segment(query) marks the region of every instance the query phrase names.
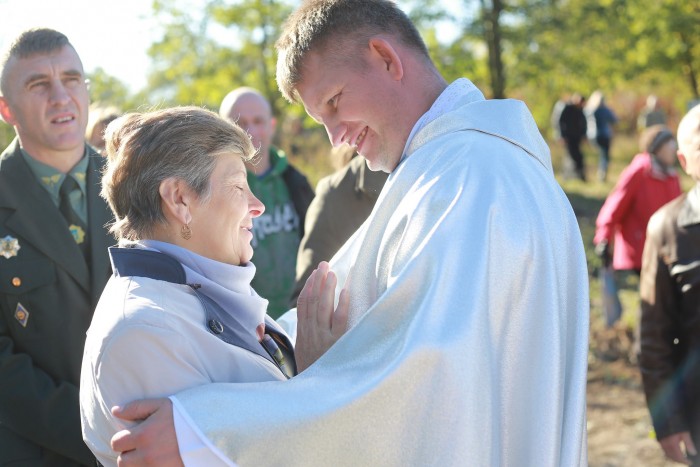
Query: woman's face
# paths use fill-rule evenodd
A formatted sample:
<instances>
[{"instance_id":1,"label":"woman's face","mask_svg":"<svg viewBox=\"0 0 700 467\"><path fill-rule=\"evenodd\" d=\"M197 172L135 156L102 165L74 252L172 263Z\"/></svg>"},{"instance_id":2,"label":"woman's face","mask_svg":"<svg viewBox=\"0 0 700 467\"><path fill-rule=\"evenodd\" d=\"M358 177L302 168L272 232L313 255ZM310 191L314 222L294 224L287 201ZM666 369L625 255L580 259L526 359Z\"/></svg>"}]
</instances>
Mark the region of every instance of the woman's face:
<instances>
[{"instance_id":1,"label":"woman's face","mask_svg":"<svg viewBox=\"0 0 700 467\"><path fill-rule=\"evenodd\" d=\"M237 154L225 154L217 157L217 161L210 180L211 194L210 200L198 200L189 208L192 218L190 225L192 236L187 243L191 250L201 255L217 261L235 265L240 265L249 262L254 254L250 243L252 239L252 219L264 213L264 206L251 192L247 182L246 171L243 160Z\"/></svg>"},{"instance_id":2,"label":"woman's face","mask_svg":"<svg viewBox=\"0 0 700 467\"><path fill-rule=\"evenodd\" d=\"M671 167L675 164L678 147L675 139L671 139L662 145L656 152L657 159L663 164L668 167Z\"/></svg>"}]
</instances>

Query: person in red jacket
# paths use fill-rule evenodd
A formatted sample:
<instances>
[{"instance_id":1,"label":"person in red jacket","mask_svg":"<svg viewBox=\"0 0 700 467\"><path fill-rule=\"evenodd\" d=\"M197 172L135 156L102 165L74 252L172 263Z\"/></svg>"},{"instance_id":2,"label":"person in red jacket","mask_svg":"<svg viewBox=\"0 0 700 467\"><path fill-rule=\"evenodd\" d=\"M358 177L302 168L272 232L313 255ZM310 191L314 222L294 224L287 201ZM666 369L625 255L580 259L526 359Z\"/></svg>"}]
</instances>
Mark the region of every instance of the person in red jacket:
<instances>
[{"instance_id":1,"label":"person in red jacket","mask_svg":"<svg viewBox=\"0 0 700 467\"><path fill-rule=\"evenodd\" d=\"M606 265L612 261L613 268L617 271L634 271L638 274L641 269L642 255L646 234L647 223L655 211L681 194L679 178L675 167L677 144L674 134L664 125L655 125L644 131L640 138L640 147L641 151L621 173L616 185L606 199L597 217L594 241L598 254Z\"/></svg>"},{"instance_id":2,"label":"person in red jacket","mask_svg":"<svg viewBox=\"0 0 700 467\"><path fill-rule=\"evenodd\" d=\"M622 171L615 186L606 199L597 217L594 240L596 254L600 257L604 269L612 265L616 283L624 283L630 274L639 276L642 265L642 257L648 221L658 209L681 194L679 178L675 167L677 144L674 134L664 125L655 125L644 130L640 137L640 153L636 155L628 166ZM630 359L636 362L639 351L638 326L635 330L635 341L630 353ZM612 320L608 317L609 326L619 315Z\"/></svg>"}]
</instances>

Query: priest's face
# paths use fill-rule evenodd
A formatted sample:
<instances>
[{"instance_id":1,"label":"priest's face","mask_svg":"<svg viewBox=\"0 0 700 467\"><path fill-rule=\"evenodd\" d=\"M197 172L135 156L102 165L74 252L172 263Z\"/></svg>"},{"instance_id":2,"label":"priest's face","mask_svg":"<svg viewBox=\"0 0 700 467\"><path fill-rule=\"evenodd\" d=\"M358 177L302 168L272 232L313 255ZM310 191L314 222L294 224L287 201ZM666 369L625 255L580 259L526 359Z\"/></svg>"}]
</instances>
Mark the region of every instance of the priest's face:
<instances>
[{"instance_id":1,"label":"priest's face","mask_svg":"<svg viewBox=\"0 0 700 467\"><path fill-rule=\"evenodd\" d=\"M401 93L401 86L376 51L369 48L361 53L362 57L354 60L342 61L325 51L310 51L304 59L302 70L302 79L296 89L308 114L325 127L332 145L337 146L345 143L355 147L358 153L366 158L370 169L391 172L397 166L412 126L401 114L401 103L405 98Z\"/></svg>"}]
</instances>

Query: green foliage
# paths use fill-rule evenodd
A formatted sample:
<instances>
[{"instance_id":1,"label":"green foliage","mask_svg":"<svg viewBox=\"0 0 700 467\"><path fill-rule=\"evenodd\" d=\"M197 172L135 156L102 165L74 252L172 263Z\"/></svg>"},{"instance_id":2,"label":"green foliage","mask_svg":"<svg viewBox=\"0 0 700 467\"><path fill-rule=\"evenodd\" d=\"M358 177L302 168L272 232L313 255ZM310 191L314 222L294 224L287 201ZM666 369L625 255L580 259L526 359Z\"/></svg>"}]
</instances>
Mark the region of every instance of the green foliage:
<instances>
[{"instance_id":1,"label":"green foliage","mask_svg":"<svg viewBox=\"0 0 700 467\"><path fill-rule=\"evenodd\" d=\"M185 1L154 2L154 12L163 22L163 38L151 46L149 53L153 61L153 72L150 76L148 89L165 105L184 104L202 105L216 110L224 96L235 87L246 85L257 88L270 99L277 115L285 105L276 88L274 72L275 68L274 41L278 35L281 24L291 10L291 6L272 0L249 0L232 3L214 0L205 3L205 7L196 9L197 16L191 14Z\"/></svg>"},{"instance_id":2,"label":"green foliage","mask_svg":"<svg viewBox=\"0 0 700 467\"><path fill-rule=\"evenodd\" d=\"M119 103L119 108L124 103L128 102L129 98L129 91L127 87L117 79L109 75L101 68L98 68L88 76L90 81L89 88L91 102L100 102L108 105L114 103Z\"/></svg>"},{"instance_id":3,"label":"green foliage","mask_svg":"<svg viewBox=\"0 0 700 467\"><path fill-rule=\"evenodd\" d=\"M4 150L10 143L14 138L15 134L14 128L0 119L0 152Z\"/></svg>"},{"instance_id":4,"label":"green foliage","mask_svg":"<svg viewBox=\"0 0 700 467\"><path fill-rule=\"evenodd\" d=\"M700 35L696 33L700 18L700 9L695 2L679 0L454 0L448 4L445 0L402 0L398 4L406 10L421 32L437 67L448 81L467 76L489 97L494 95L493 63L489 65L489 50L484 20L495 8L499 10L500 51L506 96L521 99L528 104L543 132L548 133L550 111L555 101L575 91L586 95L596 89L604 90L611 106L622 119L617 131L634 131L636 115L647 94L653 93L659 96L673 123L678 121L688 101L698 96L698 77L700 73ZM225 94L235 87L246 85L260 89L270 100L283 132L289 121L300 121L304 129L317 129L318 125L310 120L299 105L289 105L277 90L274 74L276 58L274 44L283 22L299 0L154 0L153 11L161 26L160 37L148 50L152 63L147 88L130 97L118 82L98 70L92 78L93 100L110 101L125 109L187 104L201 105L216 110ZM455 36L446 40L439 35L446 26L456 30ZM280 134L278 144L294 137Z\"/></svg>"}]
</instances>

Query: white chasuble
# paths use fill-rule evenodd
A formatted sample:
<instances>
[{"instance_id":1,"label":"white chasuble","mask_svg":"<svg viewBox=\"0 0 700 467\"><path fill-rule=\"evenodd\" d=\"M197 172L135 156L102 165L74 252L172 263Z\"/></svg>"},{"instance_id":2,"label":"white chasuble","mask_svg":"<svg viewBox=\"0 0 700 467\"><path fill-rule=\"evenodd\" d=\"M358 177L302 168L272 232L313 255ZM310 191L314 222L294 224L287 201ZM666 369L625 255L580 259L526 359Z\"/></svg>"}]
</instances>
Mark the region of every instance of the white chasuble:
<instances>
[{"instance_id":1,"label":"white chasuble","mask_svg":"<svg viewBox=\"0 0 700 467\"><path fill-rule=\"evenodd\" d=\"M350 329L328 352L302 374L287 382L206 385L180 393L174 398L210 442L241 466L586 466L586 382L589 312L587 270L579 228L570 203L553 176L549 151L524 103L512 100L484 100L479 91L463 94L453 109L421 127L407 146L406 156L388 180L370 217L331 261L331 267L350 291Z\"/></svg>"}]
</instances>

